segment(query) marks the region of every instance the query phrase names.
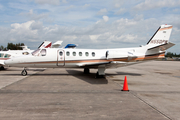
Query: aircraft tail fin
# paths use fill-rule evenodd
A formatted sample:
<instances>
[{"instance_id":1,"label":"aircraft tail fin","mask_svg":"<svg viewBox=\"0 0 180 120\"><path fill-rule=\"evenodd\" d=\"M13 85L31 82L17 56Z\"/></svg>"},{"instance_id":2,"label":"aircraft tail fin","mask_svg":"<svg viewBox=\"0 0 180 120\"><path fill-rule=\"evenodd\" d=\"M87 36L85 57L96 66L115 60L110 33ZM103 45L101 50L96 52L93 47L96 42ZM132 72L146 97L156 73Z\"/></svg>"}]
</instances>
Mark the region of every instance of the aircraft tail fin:
<instances>
[{"instance_id":1,"label":"aircraft tail fin","mask_svg":"<svg viewBox=\"0 0 180 120\"><path fill-rule=\"evenodd\" d=\"M155 33L148 42L147 44L149 47L147 48L151 48L162 45L169 43L169 39L171 34L172 29L172 25L161 25Z\"/></svg>"},{"instance_id":2,"label":"aircraft tail fin","mask_svg":"<svg viewBox=\"0 0 180 120\"><path fill-rule=\"evenodd\" d=\"M159 54L163 54L162 57L164 57L165 51L176 44L169 42L169 40L171 33L172 29L172 25L161 25L155 33L148 42L147 45L147 50L146 54L149 55Z\"/></svg>"},{"instance_id":3,"label":"aircraft tail fin","mask_svg":"<svg viewBox=\"0 0 180 120\"><path fill-rule=\"evenodd\" d=\"M46 40L38 47L39 49L46 48L51 48L51 46L52 42L50 41L46 41Z\"/></svg>"}]
</instances>

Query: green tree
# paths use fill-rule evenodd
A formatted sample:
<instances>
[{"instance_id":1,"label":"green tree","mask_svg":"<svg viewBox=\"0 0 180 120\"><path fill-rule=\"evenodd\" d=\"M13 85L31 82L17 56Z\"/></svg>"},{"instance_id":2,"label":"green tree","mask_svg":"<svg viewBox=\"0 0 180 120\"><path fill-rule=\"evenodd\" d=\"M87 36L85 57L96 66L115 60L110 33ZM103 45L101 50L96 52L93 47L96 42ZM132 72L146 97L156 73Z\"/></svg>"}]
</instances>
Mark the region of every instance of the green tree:
<instances>
[{"instance_id":1,"label":"green tree","mask_svg":"<svg viewBox=\"0 0 180 120\"><path fill-rule=\"evenodd\" d=\"M167 52L165 56L165 57L169 57L171 58L175 55L173 53L169 52Z\"/></svg>"},{"instance_id":2,"label":"green tree","mask_svg":"<svg viewBox=\"0 0 180 120\"><path fill-rule=\"evenodd\" d=\"M169 58L176 57L180 57L180 53L179 55L175 53L167 52L165 56L166 57L171 57Z\"/></svg>"},{"instance_id":3,"label":"green tree","mask_svg":"<svg viewBox=\"0 0 180 120\"><path fill-rule=\"evenodd\" d=\"M8 43L7 48L9 50L22 50L22 47L19 46L24 46L24 43L12 44L14 43Z\"/></svg>"},{"instance_id":4,"label":"green tree","mask_svg":"<svg viewBox=\"0 0 180 120\"><path fill-rule=\"evenodd\" d=\"M7 48L1 45L0 47L0 51L3 50L1 51L6 51L7 49Z\"/></svg>"}]
</instances>

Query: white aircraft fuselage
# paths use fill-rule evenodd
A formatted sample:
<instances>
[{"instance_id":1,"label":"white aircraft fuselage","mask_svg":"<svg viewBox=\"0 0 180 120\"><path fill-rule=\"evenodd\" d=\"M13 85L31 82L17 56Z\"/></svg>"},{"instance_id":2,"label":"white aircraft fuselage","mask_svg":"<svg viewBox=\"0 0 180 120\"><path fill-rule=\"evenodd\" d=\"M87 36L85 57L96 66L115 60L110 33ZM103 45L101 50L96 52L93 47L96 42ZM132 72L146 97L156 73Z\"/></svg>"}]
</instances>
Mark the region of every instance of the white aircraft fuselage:
<instances>
[{"instance_id":1,"label":"white aircraft fuselage","mask_svg":"<svg viewBox=\"0 0 180 120\"><path fill-rule=\"evenodd\" d=\"M160 27L145 46L130 48L105 49L76 49L78 48L73 49L67 48L69 49L61 48L47 48L39 49L33 52L32 55L22 56L23 57L18 57L5 61L5 65L6 64L10 66L23 67L29 67L54 68L58 68L62 67L64 68L68 67L77 68L85 68L84 70L88 72L90 68L97 68L98 70L98 75L104 75L105 73L104 74L105 69L109 68L120 67L140 62L140 61L157 59L162 58L164 58L165 52L165 50L173 46L174 44L169 42L169 38L171 33L172 27L171 25L161 25Z\"/></svg>"},{"instance_id":2,"label":"white aircraft fuselage","mask_svg":"<svg viewBox=\"0 0 180 120\"><path fill-rule=\"evenodd\" d=\"M133 63L137 61L150 60L164 57L165 52L163 50L162 52L157 54L152 52L148 54L147 55L145 51L146 47L141 47L137 48L132 48L112 49L99 49L101 50L95 49L64 49L50 48L38 49L38 52L35 54L27 56L16 57L16 58L10 61L12 65L8 64L11 66L22 67L49 67L80 67L91 66L91 68L97 68L96 64L105 64L114 62L118 62L123 64L125 63L126 64L130 62L134 62ZM46 51L42 54L41 51ZM8 61L6 61L7 65ZM95 65L94 67L92 66Z\"/></svg>"},{"instance_id":3,"label":"white aircraft fuselage","mask_svg":"<svg viewBox=\"0 0 180 120\"><path fill-rule=\"evenodd\" d=\"M19 56L30 55L28 54L32 55L31 54L34 50L27 49L27 46L22 46L23 48L26 47L26 49L20 50L12 50L4 51L0 51L0 66L4 67L3 66L5 65L4 62L6 60L14 58ZM51 47L52 42L48 41L44 41L38 48L42 49L43 48L47 48Z\"/></svg>"}]
</instances>

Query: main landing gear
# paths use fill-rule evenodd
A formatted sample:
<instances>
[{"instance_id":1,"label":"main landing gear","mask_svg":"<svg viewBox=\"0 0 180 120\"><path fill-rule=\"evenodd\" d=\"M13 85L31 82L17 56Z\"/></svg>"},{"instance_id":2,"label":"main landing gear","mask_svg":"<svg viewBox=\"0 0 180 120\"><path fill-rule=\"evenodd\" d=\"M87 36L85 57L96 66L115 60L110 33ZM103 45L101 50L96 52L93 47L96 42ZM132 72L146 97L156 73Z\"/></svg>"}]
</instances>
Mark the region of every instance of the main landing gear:
<instances>
[{"instance_id":1,"label":"main landing gear","mask_svg":"<svg viewBox=\"0 0 180 120\"><path fill-rule=\"evenodd\" d=\"M105 72L104 74L105 68L104 66L100 66L99 65L98 70L96 74L95 78L104 78L105 76Z\"/></svg>"},{"instance_id":2,"label":"main landing gear","mask_svg":"<svg viewBox=\"0 0 180 120\"><path fill-rule=\"evenodd\" d=\"M103 66L99 66L98 69L97 74L96 72L95 78L104 78L105 75L104 70L105 72L105 67ZM84 74L89 74L90 73L90 69L88 68L84 68Z\"/></svg>"},{"instance_id":3,"label":"main landing gear","mask_svg":"<svg viewBox=\"0 0 180 120\"><path fill-rule=\"evenodd\" d=\"M27 74L27 72L25 68L24 69L21 73L22 76L26 76Z\"/></svg>"},{"instance_id":4,"label":"main landing gear","mask_svg":"<svg viewBox=\"0 0 180 120\"><path fill-rule=\"evenodd\" d=\"M1 65L0 70L4 70L6 69L2 66Z\"/></svg>"},{"instance_id":5,"label":"main landing gear","mask_svg":"<svg viewBox=\"0 0 180 120\"><path fill-rule=\"evenodd\" d=\"M99 72L97 72L95 78L104 78L106 76L104 75L99 75Z\"/></svg>"},{"instance_id":6,"label":"main landing gear","mask_svg":"<svg viewBox=\"0 0 180 120\"><path fill-rule=\"evenodd\" d=\"M89 68L84 68L84 74L89 74L90 72Z\"/></svg>"}]
</instances>

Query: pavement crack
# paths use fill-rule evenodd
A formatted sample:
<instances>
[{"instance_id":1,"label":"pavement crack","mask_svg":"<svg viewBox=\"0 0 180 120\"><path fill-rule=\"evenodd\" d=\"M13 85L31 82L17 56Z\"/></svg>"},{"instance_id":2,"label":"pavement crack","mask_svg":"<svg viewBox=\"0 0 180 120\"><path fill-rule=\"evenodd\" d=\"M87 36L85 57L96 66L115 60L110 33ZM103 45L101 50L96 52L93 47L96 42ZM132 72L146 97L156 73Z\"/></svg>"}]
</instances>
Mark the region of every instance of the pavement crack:
<instances>
[{"instance_id":1,"label":"pavement crack","mask_svg":"<svg viewBox=\"0 0 180 120\"><path fill-rule=\"evenodd\" d=\"M160 110L156 107L152 105L145 100L139 96L138 96L136 92L132 91L130 91L131 94L137 98L150 107L165 117L170 120L173 120L171 117L162 111Z\"/></svg>"}]
</instances>

